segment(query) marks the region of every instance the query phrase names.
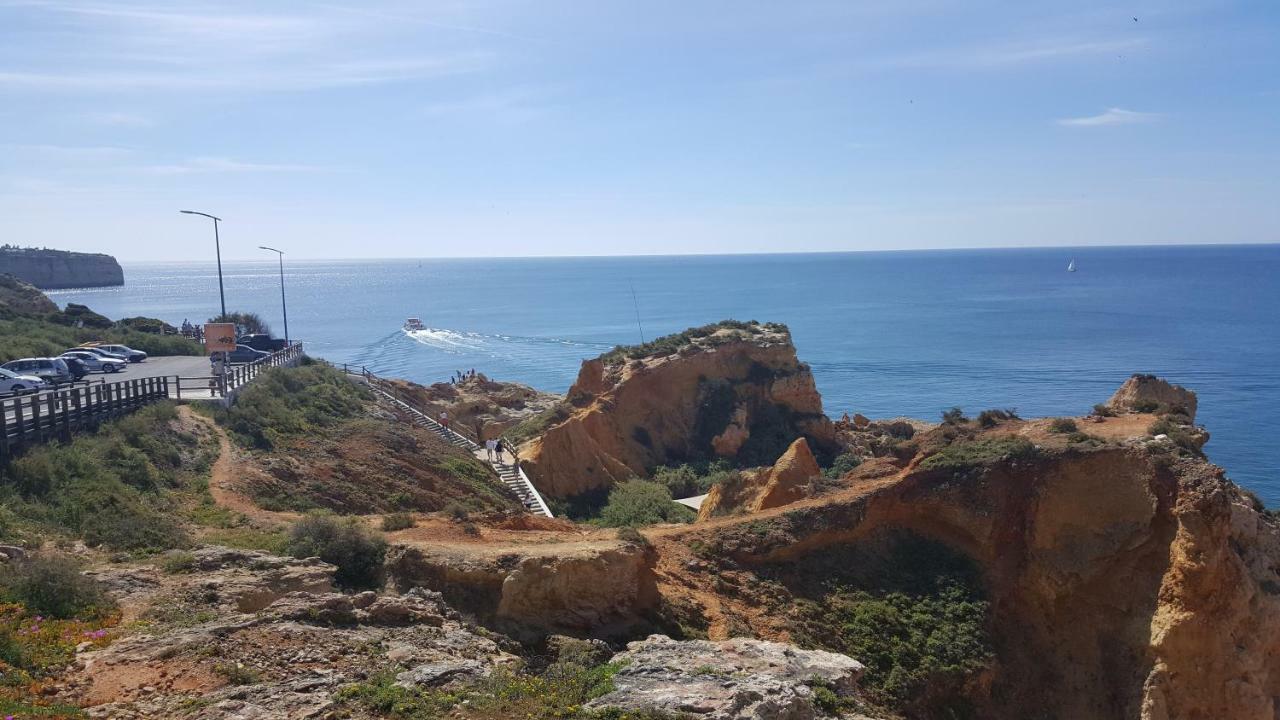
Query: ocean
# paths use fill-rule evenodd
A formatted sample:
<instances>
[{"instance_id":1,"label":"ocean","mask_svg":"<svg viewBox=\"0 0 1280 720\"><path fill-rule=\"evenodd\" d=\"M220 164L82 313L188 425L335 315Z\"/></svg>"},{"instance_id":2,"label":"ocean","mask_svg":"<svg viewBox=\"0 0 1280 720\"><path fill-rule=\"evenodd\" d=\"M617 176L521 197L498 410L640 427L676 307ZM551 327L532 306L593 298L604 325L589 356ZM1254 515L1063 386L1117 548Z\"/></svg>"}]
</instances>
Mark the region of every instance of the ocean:
<instances>
[{"instance_id":1,"label":"ocean","mask_svg":"<svg viewBox=\"0 0 1280 720\"><path fill-rule=\"evenodd\" d=\"M476 369L492 377L563 393L575 378L580 362L614 347L727 318L789 324L800 358L811 365L829 415L860 412L874 419L907 415L934 420L944 408L1015 408L1023 417L1084 414L1134 372L1154 373L1199 393L1198 419L1213 434L1206 451L1234 480L1258 493L1272 507L1280 504L1280 245L1259 246L1128 247L664 257L287 261L285 266L290 336L306 341L310 354L425 383L447 380L454 371ZM125 263L126 286L49 292L54 301L83 303L110 317L153 316L174 323L204 321L218 312L217 276L212 259L202 263ZM256 310L282 335L278 273L274 259L223 264L228 310ZM400 328L408 316L421 317L429 330L408 334ZM1066 272L1073 258L1079 271Z\"/></svg>"}]
</instances>

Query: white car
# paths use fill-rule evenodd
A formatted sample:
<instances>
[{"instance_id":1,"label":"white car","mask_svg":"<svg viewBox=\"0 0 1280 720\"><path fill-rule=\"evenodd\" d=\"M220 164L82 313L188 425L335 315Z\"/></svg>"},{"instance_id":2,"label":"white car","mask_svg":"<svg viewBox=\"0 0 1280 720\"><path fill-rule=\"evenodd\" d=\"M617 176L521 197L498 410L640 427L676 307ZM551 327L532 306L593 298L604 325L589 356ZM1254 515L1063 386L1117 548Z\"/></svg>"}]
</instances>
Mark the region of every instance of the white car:
<instances>
[{"instance_id":1,"label":"white car","mask_svg":"<svg viewBox=\"0 0 1280 720\"><path fill-rule=\"evenodd\" d=\"M38 377L29 375L22 375L0 367L0 393L10 394L20 394L39 391L46 386L45 381Z\"/></svg>"},{"instance_id":2,"label":"white car","mask_svg":"<svg viewBox=\"0 0 1280 720\"><path fill-rule=\"evenodd\" d=\"M115 373L125 369L127 361L121 360L108 359L94 353L83 351L69 351L62 354L61 358L74 358L84 364L88 370L92 372Z\"/></svg>"}]
</instances>

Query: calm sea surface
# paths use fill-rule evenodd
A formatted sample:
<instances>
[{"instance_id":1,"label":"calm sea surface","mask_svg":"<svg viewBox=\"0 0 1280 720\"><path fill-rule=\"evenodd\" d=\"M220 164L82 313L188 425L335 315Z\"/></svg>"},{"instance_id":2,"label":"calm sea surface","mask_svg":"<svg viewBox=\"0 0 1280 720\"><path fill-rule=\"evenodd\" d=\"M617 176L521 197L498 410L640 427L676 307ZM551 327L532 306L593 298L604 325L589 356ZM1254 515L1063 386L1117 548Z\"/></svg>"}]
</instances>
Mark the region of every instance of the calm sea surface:
<instances>
[{"instance_id":1,"label":"calm sea surface","mask_svg":"<svg viewBox=\"0 0 1280 720\"><path fill-rule=\"evenodd\" d=\"M858 411L874 418L904 415L932 418L953 404L974 412L991 407L1016 407L1023 416L1083 414L1134 372L1153 372L1199 392L1201 421L1213 434L1206 451L1237 481L1257 491L1271 505L1280 505L1280 246L1057 249L687 257L294 262L285 266L291 336L306 341L312 354L423 382L446 380L456 370L475 368L490 375L561 393L572 383L581 359L639 340L633 286L645 339L726 318L784 322L790 326L801 358L811 364L829 415ZM213 263L127 264L125 287L51 292L57 303L81 302L110 317L150 315L173 323L203 321L218 312L217 278ZM228 308L260 311L278 333L281 329L277 267L273 261L224 265ZM420 316L431 330L410 335L400 329L407 316ZM1065 272L1073 257L1079 272Z\"/></svg>"}]
</instances>

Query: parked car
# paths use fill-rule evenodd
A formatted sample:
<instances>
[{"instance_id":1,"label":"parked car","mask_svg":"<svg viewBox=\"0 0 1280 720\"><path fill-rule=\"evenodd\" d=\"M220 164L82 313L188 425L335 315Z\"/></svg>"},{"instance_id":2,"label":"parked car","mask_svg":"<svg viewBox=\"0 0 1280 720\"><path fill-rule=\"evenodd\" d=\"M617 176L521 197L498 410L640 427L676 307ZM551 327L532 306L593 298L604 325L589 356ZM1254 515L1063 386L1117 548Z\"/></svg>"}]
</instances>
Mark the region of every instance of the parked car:
<instances>
[{"instance_id":1,"label":"parked car","mask_svg":"<svg viewBox=\"0 0 1280 720\"><path fill-rule=\"evenodd\" d=\"M227 362L234 364L250 363L262 358L270 357L270 353L264 352L245 345L237 344L235 351L223 351L211 353L210 356L211 362L219 358L223 358Z\"/></svg>"},{"instance_id":2,"label":"parked car","mask_svg":"<svg viewBox=\"0 0 1280 720\"><path fill-rule=\"evenodd\" d=\"M74 357L59 356L59 359L63 361L67 366L73 380L78 382L91 373L90 368L82 361Z\"/></svg>"},{"instance_id":3,"label":"parked car","mask_svg":"<svg viewBox=\"0 0 1280 720\"><path fill-rule=\"evenodd\" d=\"M73 376L66 363L60 358L26 358L12 361L4 364L3 368L18 374L35 376L40 378L50 385L55 385L71 381Z\"/></svg>"},{"instance_id":4,"label":"parked car","mask_svg":"<svg viewBox=\"0 0 1280 720\"><path fill-rule=\"evenodd\" d=\"M46 386L45 380L33 375L23 375L7 369L0 368L0 393L21 394L38 391Z\"/></svg>"},{"instance_id":5,"label":"parked car","mask_svg":"<svg viewBox=\"0 0 1280 720\"><path fill-rule=\"evenodd\" d=\"M245 345L256 350L272 353L284 349L287 345L285 340L276 338L272 338L269 334L263 333L251 334L240 337L237 341L238 344Z\"/></svg>"},{"instance_id":6,"label":"parked car","mask_svg":"<svg viewBox=\"0 0 1280 720\"><path fill-rule=\"evenodd\" d=\"M122 359L115 359L104 357L94 353L83 350L72 350L63 353L60 357L65 360L74 359L80 362L91 372L115 373L125 369L126 361Z\"/></svg>"},{"instance_id":7,"label":"parked car","mask_svg":"<svg viewBox=\"0 0 1280 720\"><path fill-rule=\"evenodd\" d=\"M109 353L123 357L132 363L137 363L145 361L148 357L147 353L133 349L123 345L115 344L99 344L91 346Z\"/></svg>"},{"instance_id":8,"label":"parked car","mask_svg":"<svg viewBox=\"0 0 1280 720\"><path fill-rule=\"evenodd\" d=\"M69 353L80 352L86 352L92 354L101 358L115 361L123 363L129 362L125 357L102 350L95 346L82 346L80 347L70 348L65 352Z\"/></svg>"}]
</instances>

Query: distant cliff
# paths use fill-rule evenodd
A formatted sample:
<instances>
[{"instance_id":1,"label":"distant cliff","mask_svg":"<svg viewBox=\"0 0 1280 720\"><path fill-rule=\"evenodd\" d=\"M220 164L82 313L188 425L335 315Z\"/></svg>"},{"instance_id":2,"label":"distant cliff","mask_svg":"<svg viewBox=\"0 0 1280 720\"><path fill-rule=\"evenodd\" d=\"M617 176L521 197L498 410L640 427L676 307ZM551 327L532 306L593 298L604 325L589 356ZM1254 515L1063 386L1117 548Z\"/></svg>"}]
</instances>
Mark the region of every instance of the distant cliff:
<instances>
[{"instance_id":1,"label":"distant cliff","mask_svg":"<svg viewBox=\"0 0 1280 720\"><path fill-rule=\"evenodd\" d=\"M104 254L3 246L0 250L0 274L8 273L41 289L54 289L124 285L123 270L114 257Z\"/></svg>"}]
</instances>

